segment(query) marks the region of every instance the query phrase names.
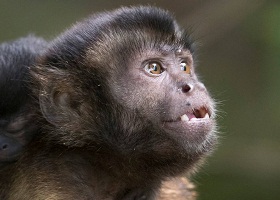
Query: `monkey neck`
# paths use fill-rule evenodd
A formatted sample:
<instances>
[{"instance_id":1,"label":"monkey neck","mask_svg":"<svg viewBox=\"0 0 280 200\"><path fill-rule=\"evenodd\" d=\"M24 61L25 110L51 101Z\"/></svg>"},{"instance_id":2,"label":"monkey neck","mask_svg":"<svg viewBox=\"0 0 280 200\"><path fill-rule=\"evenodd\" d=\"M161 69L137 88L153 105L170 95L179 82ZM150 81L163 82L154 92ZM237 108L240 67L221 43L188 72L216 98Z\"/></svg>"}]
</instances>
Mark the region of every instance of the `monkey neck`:
<instances>
[{"instance_id":1,"label":"monkey neck","mask_svg":"<svg viewBox=\"0 0 280 200\"><path fill-rule=\"evenodd\" d=\"M104 146L98 146L91 149L86 150L86 151L82 148L78 149L76 148L72 150L76 152L81 156L84 157L96 171L100 171L101 174L106 175L112 179L117 180L118 184L120 180L125 184L129 186L134 185L140 186L147 185L157 185L167 178L172 177L178 175L192 167L189 165L191 161L184 159L184 163L183 161L179 163L182 159L178 158L178 156L170 157L165 157L157 153L145 153L137 151L127 153L119 152L114 149Z\"/></svg>"},{"instance_id":2,"label":"monkey neck","mask_svg":"<svg viewBox=\"0 0 280 200\"><path fill-rule=\"evenodd\" d=\"M122 184L131 186L136 185L140 187L142 185L157 185L167 178L173 176L177 175L185 171L187 169L182 168L182 163L178 163L178 157L166 158L163 159L162 155L154 153L145 153L137 151L127 153L116 151L116 149L103 145L98 145L85 148L86 147L78 147L72 148L61 145L54 145L48 145L48 147L50 154L56 155L62 160L66 158L70 160L73 164L77 159L77 163L82 159L92 169L89 171L93 171L97 173L89 173L94 176L101 174L100 180L104 180L104 175L112 182L116 182L120 185L123 180Z\"/></svg>"},{"instance_id":3,"label":"monkey neck","mask_svg":"<svg viewBox=\"0 0 280 200\"><path fill-rule=\"evenodd\" d=\"M74 153L87 161L93 171L97 171L101 174L117 181L123 180L126 185L145 185L158 184L167 178L179 175L193 168L193 166L201 157L193 158L178 152L182 152L182 149L180 149L175 145L171 147L163 141L157 141L155 145L151 145L143 139L149 138L148 141L157 140L151 137L156 134L146 130L142 132L138 132L133 134L136 138L135 141L143 141L137 143L129 141L130 137L117 137L120 140L96 142L91 141L80 147L68 145L61 145L61 141L54 142L49 138L41 141L48 146L49 151L53 154L54 150L57 149L58 155L67 155L70 159ZM101 131L103 135L115 134L116 135L127 135L119 132L117 133L109 133L105 131ZM52 136L55 132L51 132Z\"/></svg>"}]
</instances>

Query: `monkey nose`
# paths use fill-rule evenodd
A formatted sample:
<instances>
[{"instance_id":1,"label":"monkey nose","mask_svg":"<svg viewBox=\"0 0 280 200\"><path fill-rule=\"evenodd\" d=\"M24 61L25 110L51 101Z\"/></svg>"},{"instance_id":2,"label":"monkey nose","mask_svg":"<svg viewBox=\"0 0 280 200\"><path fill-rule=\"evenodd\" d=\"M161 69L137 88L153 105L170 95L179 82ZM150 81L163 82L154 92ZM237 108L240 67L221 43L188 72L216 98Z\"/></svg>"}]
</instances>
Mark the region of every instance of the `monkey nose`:
<instances>
[{"instance_id":1,"label":"monkey nose","mask_svg":"<svg viewBox=\"0 0 280 200\"><path fill-rule=\"evenodd\" d=\"M185 93L191 92L193 88L193 85L189 84L184 84L182 87L182 92Z\"/></svg>"},{"instance_id":2,"label":"monkey nose","mask_svg":"<svg viewBox=\"0 0 280 200\"><path fill-rule=\"evenodd\" d=\"M1 144L0 150L6 150L8 148L8 144L3 144L2 146Z\"/></svg>"}]
</instances>

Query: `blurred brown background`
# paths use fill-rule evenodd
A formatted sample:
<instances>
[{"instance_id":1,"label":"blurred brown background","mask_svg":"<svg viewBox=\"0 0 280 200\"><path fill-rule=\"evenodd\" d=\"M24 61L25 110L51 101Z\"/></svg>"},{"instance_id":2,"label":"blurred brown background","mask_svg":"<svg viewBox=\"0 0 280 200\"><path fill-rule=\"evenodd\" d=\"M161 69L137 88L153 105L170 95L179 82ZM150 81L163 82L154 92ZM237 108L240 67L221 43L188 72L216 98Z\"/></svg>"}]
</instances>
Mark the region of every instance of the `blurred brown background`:
<instances>
[{"instance_id":1,"label":"blurred brown background","mask_svg":"<svg viewBox=\"0 0 280 200\"><path fill-rule=\"evenodd\" d=\"M199 200L271 200L280 198L280 102L280 0L237 0L233 1L227 0L166 0L152 1L140 0L134 1L124 0L106 1L102 0L58 1L51 0L45 1L10 1L0 0L0 42L14 39L31 33L49 39L53 38L72 24L93 12L108 10L124 5L155 5L169 10L174 14L181 25L191 30L201 44L199 52L199 63L198 70L203 80L219 103L220 113L219 121L221 134L221 138L219 147L193 180L197 185L199 193Z\"/></svg>"}]
</instances>

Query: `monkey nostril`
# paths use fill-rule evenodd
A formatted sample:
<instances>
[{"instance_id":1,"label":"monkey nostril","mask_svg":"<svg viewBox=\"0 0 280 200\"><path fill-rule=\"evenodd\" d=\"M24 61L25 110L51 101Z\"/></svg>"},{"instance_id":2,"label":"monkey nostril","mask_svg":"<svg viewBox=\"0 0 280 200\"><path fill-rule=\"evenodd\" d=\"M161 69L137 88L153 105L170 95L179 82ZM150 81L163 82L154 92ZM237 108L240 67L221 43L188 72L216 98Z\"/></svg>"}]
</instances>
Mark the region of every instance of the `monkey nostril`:
<instances>
[{"instance_id":1,"label":"monkey nostril","mask_svg":"<svg viewBox=\"0 0 280 200\"><path fill-rule=\"evenodd\" d=\"M7 146L9 145L5 144L0 148L3 150L7 149L9 147Z\"/></svg>"},{"instance_id":2,"label":"monkey nostril","mask_svg":"<svg viewBox=\"0 0 280 200\"><path fill-rule=\"evenodd\" d=\"M192 89L192 85L186 84L182 86L182 92L185 93L190 92Z\"/></svg>"}]
</instances>

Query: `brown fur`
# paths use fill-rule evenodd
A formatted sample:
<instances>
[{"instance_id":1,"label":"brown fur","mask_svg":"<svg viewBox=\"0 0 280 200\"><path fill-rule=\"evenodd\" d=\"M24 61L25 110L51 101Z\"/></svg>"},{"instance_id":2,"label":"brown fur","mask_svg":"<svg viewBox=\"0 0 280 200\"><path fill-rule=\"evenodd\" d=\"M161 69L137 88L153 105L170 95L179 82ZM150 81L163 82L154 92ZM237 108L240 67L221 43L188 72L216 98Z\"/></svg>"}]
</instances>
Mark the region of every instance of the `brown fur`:
<instances>
[{"instance_id":1,"label":"brown fur","mask_svg":"<svg viewBox=\"0 0 280 200\"><path fill-rule=\"evenodd\" d=\"M177 177L179 178L174 178L168 181L165 181L162 186L160 190L160 192L157 197L157 200L196 200L197 194L195 190L195 187L187 178L183 177Z\"/></svg>"}]
</instances>

